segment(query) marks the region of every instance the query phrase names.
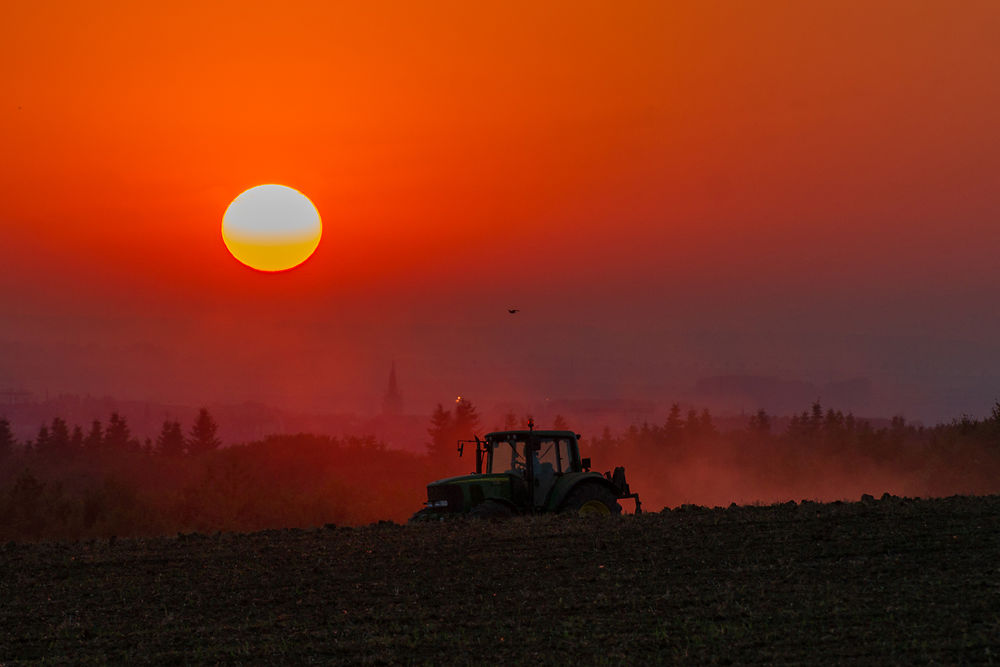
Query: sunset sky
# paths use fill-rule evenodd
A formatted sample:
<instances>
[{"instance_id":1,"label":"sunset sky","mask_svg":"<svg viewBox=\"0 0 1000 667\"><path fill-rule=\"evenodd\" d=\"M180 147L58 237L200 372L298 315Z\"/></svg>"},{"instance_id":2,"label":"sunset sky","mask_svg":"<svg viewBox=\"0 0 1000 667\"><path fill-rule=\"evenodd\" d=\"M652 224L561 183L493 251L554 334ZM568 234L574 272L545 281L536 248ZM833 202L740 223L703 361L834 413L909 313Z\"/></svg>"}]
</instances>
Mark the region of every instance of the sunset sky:
<instances>
[{"instance_id":1,"label":"sunset sky","mask_svg":"<svg viewBox=\"0 0 1000 667\"><path fill-rule=\"evenodd\" d=\"M933 420L986 413L1000 394L1000 133L1000 4L993 2L495 2L181 2L158 4L92 1L7 3L0 26L0 249L0 388L186 403L256 401L308 410L377 411L394 360L408 411L421 414L461 393L486 406L506 399L635 397L667 401L682 398L701 377L739 374L823 383L869 377L875 398L856 409ZM308 195L323 217L323 239L314 257L279 275L256 272L233 259L219 234L222 216L234 196L263 182L288 185Z\"/></svg>"}]
</instances>

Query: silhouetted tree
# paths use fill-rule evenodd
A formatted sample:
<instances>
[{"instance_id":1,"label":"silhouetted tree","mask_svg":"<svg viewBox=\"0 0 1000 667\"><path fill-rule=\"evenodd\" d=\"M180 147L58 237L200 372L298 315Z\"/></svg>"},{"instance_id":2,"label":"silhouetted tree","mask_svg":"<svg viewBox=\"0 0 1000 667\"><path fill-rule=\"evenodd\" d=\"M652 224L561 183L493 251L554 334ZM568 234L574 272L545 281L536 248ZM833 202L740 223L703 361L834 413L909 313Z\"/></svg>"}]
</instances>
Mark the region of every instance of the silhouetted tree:
<instances>
[{"instance_id":1,"label":"silhouetted tree","mask_svg":"<svg viewBox=\"0 0 1000 667\"><path fill-rule=\"evenodd\" d=\"M431 424L428 429L429 441L427 445L428 454L436 460L448 460L454 452L454 443L452 439L454 427L450 410L445 410L442 404L438 403L431 417Z\"/></svg>"},{"instance_id":2,"label":"silhouetted tree","mask_svg":"<svg viewBox=\"0 0 1000 667\"><path fill-rule=\"evenodd\" d=\"M52 420L50 433L45 454L55 457L63 457L68 454L70 447L70 436L67 424L62 418L56 417Z\"/></svg>"},{"instance_id":3,"label":"silhouetted tree","mask_svg":"<svg viewBox=\"0 0 1000 667\"><path fill-rule=\"evenodd\" d=\"M649 425L648 421L644 421L639 431L636 444L644 451L649 451L651 447L657 439L657 435Z\"/></svg>"},{"instance_id":4,"label":"silhouetted tree","mask_svg":"<svg viewBox=\"0 0 1000 667\"><path fill-rule=\"evenodd\" d=\"M894 448L900 447L903 443L907 435L908 430L904 416L897 416L892 417L888 436L890 444Z\"/></svg>"},{"instance_id":5,"label":"silhouetted tree","mask_svg":"<svg viewBox=\"0 0 1000 667\"><path fill-rule=\"evenodd\" d=\"M566 420L561 414L557 414L553 421L553 430L570 430L569 425Z\"/></svg>"},{"instance_id":6,"label":"silhouetted tree","mask_svg":"<svg viewBox=\"0 0 1000 667\"><path fill-rule=\"evenodd\" d=\"M755 414L750 416L748 427L751 433L756 435L765 437L770 435L771 427L771 419L764 409L759 409Z\"/></svg>"},{"instance_id":7,"label":"silhouetted tree","mask_svg":"<svg viewBox=\"0 0 1000 667\"><path fill-rule=\"evenodd\" d=\"M669 412L667 420L664 427L664 434L668 444L676 443L681 439L684 427L684 422L681 416L681 411L679 403L673 403Z\"/></svg>"},{"instance_id":8,"label":"silhouetted tree","mask_svg":"<svg viewBox=\"0 0 1000 667\"><path fill-rule=\"evenodd\" d=\"M207 409L203 407L199 411L191 430L187 445L189 454L195 456L218 449L222 441L216 436L217 425Z\"/></svg>"},{"instance_id":9,"label":"silhouetted tree","mask_svg":"<svg viewBox=\"0 0 1000 667\"><path fill-rule=\"evenodd\" d=\"M823 420L823 409L818 399L812 404L811 413L808 420L809 432L812 434L817 434L821 428Z\"/></svg>"},{"instance_id":10,"label":"silhouetted tree","mask_svg":"<svg viewBox=\"0 0 1000 667\"><path fill-rule=\"evenodd\" d=\"M813 434L812 428L810 424L810 413L804 410L801 414L792 416L787 427L787 434L789 438L801 444L810 439Z\"/></svg>"},{"instance_id":11,"label":"silhouetted tree","mask_svg":"<svg viewBox=\"0 0 1000 667\"><path fill-rule=\"evenodd\" d=\"M702 437L709 436L713 436L717 435L717 431L715 427L714 422L710 414L709 410L706 408L702 410L699 419L699 433Z\"/></svg>"},{"instance_id":12,"label":"silhouetted tree","mask_svg":"<svg viewBox=\"0 0 1000 667\"><path fill-rule=\"evenodd\" d=\"M472 438L480 423L480 419L475 407L472 402L466 399L460 399L457 403L454 412L454 435L456 439Z\"/></svg>"},{"instance_id":13,"label":"silhouetted tree","mask_svg":"<svg viewBox=\"0 0 1000 667\"><path fill-rule=\"evenodd\" d=\"M856 433L856 446L863 452L868 453L872 453L875 447L877 441L876 434L870 423L866 420L862 420L857 424Z\"/></svg>"},{"instance_id":14,"label":"silhouetted tree","mask_svg":"<svg viewBox=\"0 0 1000 667\"><path fill-rule=\"evenodd\" d=\"M992 408L990 417L984 419L982 423L983 437L994 447L1000 447L1000 402L996 402Z\"/></svg>"},{"instance_id":15,"label":"silhouetted tree","mask_svg":"<svg viewBox=\"0 0 1000 667\"><path fill-rule=\"evenodd\" d=\"M48 427L44 424L40 427L34 442L33 450L36 454L43 455L48 454L49 450L50 433ZM29 447L31 446L29 442Z\"/></svg>"},{"instance_id":16,"label":"silhouetted tree","mask_svg":"<svg viewBox=\"0 0 1000 667\"><path fill-rule=\"evenodd\" d=\"M637 442L640 449L644 451L650 452L660 447L663 443L663 431L655 424L651 425L645 420L639 430L639 438Z\"/></svg>"},{"instance_id":17,"label":"silhouetted tree","mask_svg":"<svg viewBox=\"0 0 1000 667\"><path fill-rule=\"evenodd\" d=\"M604 460L609 460L614 456L614 451L617 447L618 443L617 439L613 436L609 427L604 426L600 436L592 445L593 449L592 451L596 458L600 458Z\"/></svg>"},{"instance_id":18,"label":"silhouetted tree","mask_svg":"<svg viewBox=\"0 0 1000 667\"><path fill-rule=\"evenodd\" d=\"M83 447L85 451L91 454L99 452L103 448L104 438L102 423L98 420L93 420L91 427L89 432L83 441Z\"/></svg>"},{"instance_id":19,"label":"silhouetted tree","mask_svg":"<svg viewBox=\"0 0 1000 667\"><path fill-rule=\"evenodd\" d=\"M9 421L5 418L0 418L0 459L6 458L8 456L12 453L15 443L15 439L11 430Z\"/></svg>"},{"instance_id":20,"label":"silhouetted tree","mask_svg":"<svg viewBox=\"0 0 1000 667\"><path fill-rule=\"evenodd\" d=\"M84 437L82 429L79 425L75 425L70 436L69 444L69 448L72 453L77 454L83 449Z\"/></svg>"},{"instance_id":21,"label":"silhouetted tree","mask_svg":"<svg viewBox=\"0 0 1000 667\"><path fill-rule=\"evenodd\" d=\"M123 452L128 450L137 448L138 443L133 440L126 419L114 411L109 420L108 427L104 435L104 446L106 450L113 452Z\"/></svg>"},{"instance_id":22,"label":"silhouetted tree","mask_svg":"<svg viewBox=\"0 0 1000 667\"><path fill-rule=\"evenodd\" d=\"M160 434L157 439L155 452L161 456L172 457L179 457L183 455L185 451L185 440L180 422L179 421L164 421Z\"/></svg>"},{"instance_id":23,"label":"silhouetted tree","mask_svg":"<svg viewBox=\"0 0 1000 667\"><path fill-rule=\"evenodd\" d=\"M826 412L823 423L822 429L825 440L828 446L836 448L846 446L848 437L845 425L845 419L843 413L829 408Z\"/></svg>"},{"instance_id":24,"label":"silhouetted tree","mask_svg":"<svg viewBox=\"0 0 1000 667\"><path fill-rule=\"evenodd\" d=\"M684 425L684 430L685 436L689 439L696 439L700 434L701 421L697 412L695 409L689 409Z\"/></svg>"},{"instance_id":25,"label":"silhouetted tree","mask_svg":"<svg viewBox=\"0 0 1000 667\"><path fill-rule=\"evenodd\" d=\"M953 420L952 425L961 435L971 435L975 430L978 422L972 416L963 413L959 419ZM893 417L893 426L895 426L896 417Z\"/></svg>"}]
</instances>

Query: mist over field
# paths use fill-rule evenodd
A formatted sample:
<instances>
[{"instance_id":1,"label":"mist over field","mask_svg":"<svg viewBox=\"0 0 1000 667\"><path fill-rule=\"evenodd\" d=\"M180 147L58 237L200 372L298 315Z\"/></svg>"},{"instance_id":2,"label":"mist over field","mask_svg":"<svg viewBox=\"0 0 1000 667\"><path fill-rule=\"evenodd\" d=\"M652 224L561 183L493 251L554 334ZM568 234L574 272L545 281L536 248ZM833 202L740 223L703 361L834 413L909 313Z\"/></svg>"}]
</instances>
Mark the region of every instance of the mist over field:
<instances>
[{"instance_id":1,"label":"mist over field","mask_svg":"<svg viewBox=\"0 0 1000 667\"><path fill-rule=\"evenodd\" d=\"M156 316L145 312L144 299L119 297L89 313L57 298L43 309L26 303L12 311L0 336L0 402L21 391L33 402L68 395L170 405L236 405L249 402L292 413L378 415L390 367L396 363L407 413L428 414L436 403L466 394L490 411L508 404L537 413L554 401L585 415L573 402L617 400L654 405L642 416L658 420L673 401L710 408L718 416L745 413L761 408L786 416L814 399L874 419L898 415L928 424L989 412L1000 386L999 354L987 314L975 330L965 326L948 331L946 316L927 313L934 325L887 326L847 302L822 305L836 322L814 321L820 308L795 296L763 306L773 312L749 316L736 304L685 307L666 294L660 304L637 302L627 309L608 300L585 304L566 303L579 289L568 287L551 295L551 303L529 294L516 298L501 294L429 296L377 297L378 309L342 300L335 303L293 293L263 293L256 303L162 304ZM776 310L795 309L802 319L793 323ZM515 316L505 312L509 301L522 306Z\"/></svg>"}]
</instances>

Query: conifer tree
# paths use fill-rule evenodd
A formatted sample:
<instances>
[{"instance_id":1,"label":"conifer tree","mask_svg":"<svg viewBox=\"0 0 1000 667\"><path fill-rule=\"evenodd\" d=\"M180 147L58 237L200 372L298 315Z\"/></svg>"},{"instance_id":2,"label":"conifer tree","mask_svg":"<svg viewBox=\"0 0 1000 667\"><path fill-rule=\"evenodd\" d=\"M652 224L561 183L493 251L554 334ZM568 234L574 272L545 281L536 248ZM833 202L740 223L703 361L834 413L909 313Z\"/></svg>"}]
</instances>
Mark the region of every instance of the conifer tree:
<instances>
[{"instance_id":1,"label":"conifer tree","mask_svg":"<svg viewBox=\"0 0 1000 667\"><path fill-rule=\"evenodd\" d=\"M89 432L83 441L83 446L84 450L90 453L97 453L103 448L104 436L102 425L99 420L93 420L91 427Z\"/></svg>"},{"instance_id":2,"label":"conifer tree","mask_svg":"<svg viewBox=\"0 0 1000 667\"><path fill-rule=\"evenodd\" d=\"M698 429L701 436L714 436L718 434L708 408L703 409L699 418L699 427Z\"/></svg>"},{"instance_id":3,"label":"conifer tree","mask_svg":"<svg viewBox=\"0 0 1000 667\"><path fill-rule=\"evenodd\" d=\"M766 437L770 435L771 425L771 418L764 409L759 409L755 414L750 416L748 427L751 433L755 434L761 437Z\"/></svg>"},{"instance_id":4,"label":"conifer tree","mask_svg":"<svg viewBox=\"0 0 1000 667\"><path fill-rule=\"evenodd\" d=\"M157 438L155 452L161 456L170 457L179 457L183 455L185 451L185 441L180 421L164 421L160 434Z\"/></svg>"},{"instance_id":5,"label":"conifer tree","mask_svg":"<svg viewBox=\"0 0 1000 667\"><path fill-rule=\"evenodd\" d=\"M817 399L812 405L810 414L808 418L808 426L810 433L814 435L818 434L821 428L824 414L819 400Z\"/></svg>"},{"instance_id":6,"label":"conifer tree","mask_svg":"<svg viewBox=\"0 0 1000 667\"><path fill-rule=\"evenodd\" d=\"M65 456L68 452L70 448L70 434L66 421L56 416L52 421L48 445L48 453L54 456Z\"/></svg>"},{"instance_id":7,"label":"conifer tree","mask_svg":"<svg viewBox=\"0 0 1000 667\"><path fill-rule=\"evenodd\" d=\"M672 403L664 428L666 440L670 443L679 441L684 430L684 421L681 416L681 411L679 403Z\"/></svg>"},{"instance_id":8,"label":"conifer tree","mask_svg":"<svg viewBox=\"0 0 1000 667\"><path fill-rule=\"evenodd\" d=\"M12 453L15 444L15 440L8 420L5 417L0 419L0 459L4 459Z\"/></svg>"},{"instance_id":9,"label":"conifer tree","mask_svg":"<svg viewBox=\"0 0 1000 667\"><path fill-rule=\"evenodd\" d=\"M444 409L442 404L438 403L431 417L431 424L427 431L431 439L427 444L428 454L433 458L438 460L447 459L451 453L453 448L452 437L454 430L451 411Z\"/></svg>"},{"instance_id":10,"label":"conifer tree","mask_svg":"<svg viewBox=\"0 0 1000 667\"><path fill-rule=\"evenodd\" d=\"M40 428L35 440L33 451L39 455L47 455L49 452L50 434L47 426L43 424Z\"/></svg>"},{"instance_id":11,"label":"conifer tree","mask_svg":"<svg viewBox=\"0 0 1000 667\"><path fill-rule=\"evenodd\" d=\"M701 425L701 421L696 410L691 408L688 412L684 425L684 431L686 439L695 439L699 437L701 433L700 429Z\"/></svg>"},{"instance_id":12,"label":"conifer tree","mask_svg":"<svg viewBox=\"0 0 1000 667\"><path fill-rule=\"evenodd\" d=\"M127 420L116 412L113 412L109 420L108 427L104 435L104 446L108 451L115 452L123 452L127 450L134 444L131 437L131 433L127 423Z\"/></svg>"},{"instance_id":13,"label":"conifer tree","mask_svg":"<svg viewBox=\"0 0 1000 667\"><path fill-rule=\"evenodd\" d=\"M849 439L853 440L856 430L856 420L853 413L849 412L845 418L845 429L847 433Z\"/></svg>"},{"instance_id":14,"label":"conifer tree","mask_svg":"<svg viewBox=\"0 0 1000 667\"><path fill-rule=\"evenodd\" d=\"M84 437L82 429L79 425L75 425L70 436L69 445L70 451L74 453L78 453L83 449Z\"/></svg>"},{"instance_id":15,"label":"conifer tree","mask_svg":"<svg viewBox=\"0 0 1000 667\"><path fill-rule=\"evenodd\" d=\"M472 402L466 399L460 399L456 405L454 413L454 435L456 440L466 438L471 439L479 425L480 419L475 407Z\"/></svg>"},{"instance_id":16,"label":"conifer tree","mask_svg":"<svg viewBox=\"0 0 1000 667\"><path fill-rule=\"evenodd\" d=\"M608 426L604 426L599 440L595 444L595 448L603 452L605 456L609 456L612 449L617 446L617 441L613 436L609 427Z\"/></svg>"},{"instance_id":17,"label":"conifer tree","mask_svg":"<svg viewBox=\"0 0 1000 667\"><path fill-rule=\"evenodd\" d=\"M216 437L217 425L207 408L201 407L190 432L190 436L187 443L188 453L193 456L197 456L218 449L222 442Z\"/></svg>"}]
</instances>

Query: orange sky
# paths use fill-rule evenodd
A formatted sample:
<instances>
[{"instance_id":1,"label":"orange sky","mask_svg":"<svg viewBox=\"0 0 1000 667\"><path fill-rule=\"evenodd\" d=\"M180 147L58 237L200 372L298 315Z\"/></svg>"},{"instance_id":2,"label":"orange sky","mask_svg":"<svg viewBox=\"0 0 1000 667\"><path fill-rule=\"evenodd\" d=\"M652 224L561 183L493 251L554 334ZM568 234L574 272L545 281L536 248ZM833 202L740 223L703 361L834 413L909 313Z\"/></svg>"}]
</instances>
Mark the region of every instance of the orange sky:
<instances>
[{"instance_id":1,"label":"orange sky","mask_svg":"<svg viewBox=\"0 0 1000 667\"><path fill-rule=\"evenodd\" d=\"M224 3L22 3L5 9L0 28L0 140L0 243L7 251L0 283L0 304L8 313L0 341L30 341L38 362L0 358L0 385L85 391L88 383L45 367L45 345L155 346L189 361L232 353L205 397L223 401L234 384L226 374L267 347L283 387L299 398L339 384L378 394L389 358L401 358L412 387L426 382L429 402L485 369L506 368L503 385L523 390L517 365L567 353L574 368L629 366L629 384L658 384L640 369L677 360L655 358L666 330L675 336L670 353L712 372L878 374L925 364L925 352L880 371L876 343L854 352L845 336L897 336L985 344L1000 335L1000 317L987 304L998 283L1000 152L1000 6L993 2L537 3L242 3ZM218 231L228 201L250 186L273 181L306 192L324 216L324 242L305 266L279 276L255 274L228 256ZM705 330L762 335L776 330L807 351L817 332L840 341L793 364L748 343L696 352L685 346ZM567 330L591 332L564 340L524 332L521 349L469 326L508 326L492 317L510 305L525 307L537 328L553 317ZM152 367L98 382L93 391L180 396L189 376ZM975 373L968 362L941 358L932 372ZM308 379L310 354L325 358L324 376ZM608 371L583 379L607 385ZM983 375L1000 377L995 362Z\"/></svg>"}]
</instances>

